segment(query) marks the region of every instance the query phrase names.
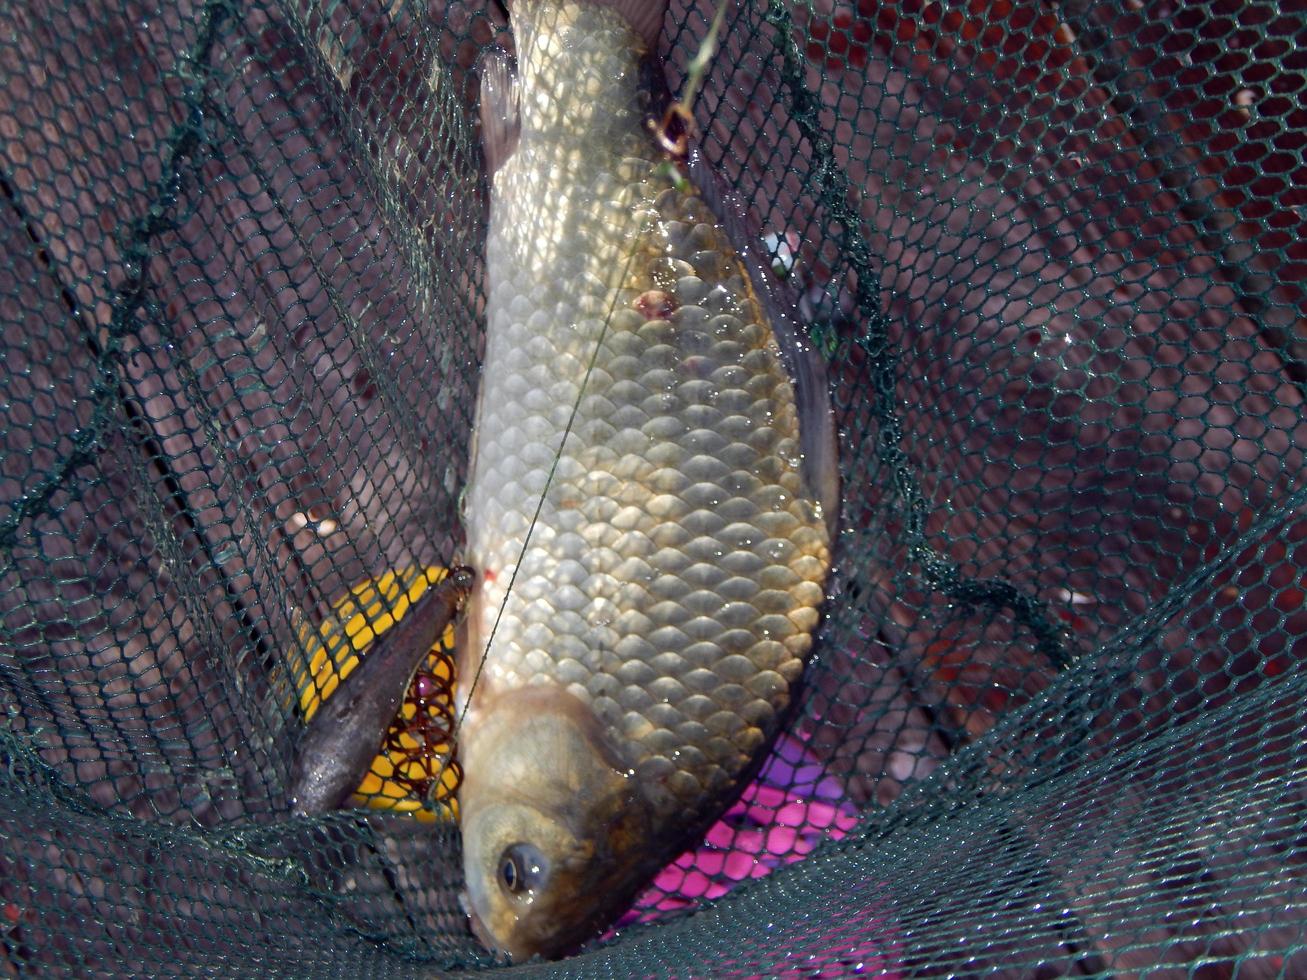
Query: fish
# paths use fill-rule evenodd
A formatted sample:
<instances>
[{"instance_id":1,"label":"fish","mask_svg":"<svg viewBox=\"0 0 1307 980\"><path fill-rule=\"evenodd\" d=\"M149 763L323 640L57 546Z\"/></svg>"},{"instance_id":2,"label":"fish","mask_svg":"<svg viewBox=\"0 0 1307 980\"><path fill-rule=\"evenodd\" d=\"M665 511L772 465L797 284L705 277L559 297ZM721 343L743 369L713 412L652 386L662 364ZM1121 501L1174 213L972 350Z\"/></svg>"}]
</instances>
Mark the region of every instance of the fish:
<instances>
[{"instance_id":1,"label":"fish","mask_svg":"<svg viewBox=\"0 0 1307 980\"><path fill-rule=\"evenodd\" d=\"M517 72L502 51L487 56L481 68L481 121L491 188L486 257L486 337L462 510L466 540L462 560L477 572L457 640L457 749L464 773L458 800L470 928L490 950L511 961L564 956L609 927L665 864L697 841L756 773L791 706L820 621L839 502L835 430L824 366L778 298L728 196L717 191L701 163L672 160L651 130L662 81L656 51L666 0L511 0Z\"/></svg>"}]
</instances>

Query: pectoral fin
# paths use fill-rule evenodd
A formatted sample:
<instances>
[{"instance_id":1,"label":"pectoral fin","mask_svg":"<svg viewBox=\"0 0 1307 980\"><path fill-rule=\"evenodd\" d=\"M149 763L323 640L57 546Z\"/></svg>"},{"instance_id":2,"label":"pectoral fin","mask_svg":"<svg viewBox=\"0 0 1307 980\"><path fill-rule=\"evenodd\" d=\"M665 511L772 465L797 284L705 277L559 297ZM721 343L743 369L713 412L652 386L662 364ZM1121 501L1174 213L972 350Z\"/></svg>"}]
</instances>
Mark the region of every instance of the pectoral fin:
<instances>
[{"instance_id":1,"label":"pectoral fin","mask_svg":"<svg viewBox=\"0 0 1307 980\"><path fill-rule=\"evenodd\" d=\"M516 80L507 52L500 48L496 48L483 55L480 67L480 115L482 126L483 150L489 171L493 175L512 154L517 145L520 131L520 115Z\"/></svg>"},{"instance_id":2,"label":"pectoral fin","mask_svg":"<svg viewBox=\"0 0 1307 980\"><path fill-rule=\"evenodd\" d=\"M340 806L366 775L389 725L399 711L415 671L458 612L471 589L474 576L470 569L457 568L419 598L400 621L376 640L360 663L314 713L300 742L292 768L288 794L293 812L306 815L325 812Z\"/></svg>"}]
</instances>

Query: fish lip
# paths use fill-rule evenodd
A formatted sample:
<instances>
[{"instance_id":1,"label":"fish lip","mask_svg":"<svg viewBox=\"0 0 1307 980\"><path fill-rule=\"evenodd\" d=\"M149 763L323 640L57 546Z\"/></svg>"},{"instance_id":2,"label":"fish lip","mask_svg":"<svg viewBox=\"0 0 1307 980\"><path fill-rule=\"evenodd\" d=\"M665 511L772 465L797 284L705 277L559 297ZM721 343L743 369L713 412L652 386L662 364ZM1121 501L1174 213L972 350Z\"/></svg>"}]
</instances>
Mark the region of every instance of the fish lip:
<instances>
[{"instance_id":1,"label":"fish lip","mask_svg":"<svg viewBox=\"0 0 1307 980\"><path fill-rule=\"evenodd\" d=\"M459 896L459 903L468 918L469 926L474 937L487 949L502 955L507 955L506 951L502 950L479 916L467 891L460 891Z\"/></svg>"}]
</instances>

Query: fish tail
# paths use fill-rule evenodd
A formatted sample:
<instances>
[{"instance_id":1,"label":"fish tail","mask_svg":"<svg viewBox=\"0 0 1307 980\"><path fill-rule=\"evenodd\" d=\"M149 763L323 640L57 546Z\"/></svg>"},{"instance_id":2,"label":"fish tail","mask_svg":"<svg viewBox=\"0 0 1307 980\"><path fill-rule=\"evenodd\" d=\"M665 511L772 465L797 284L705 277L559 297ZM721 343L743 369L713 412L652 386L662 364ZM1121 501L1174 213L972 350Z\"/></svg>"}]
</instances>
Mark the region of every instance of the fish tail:
<instances>
[{"instance_id":1,"label":"fish tail","mask_svg":"<svg viewBox=\"0 0 1307 980\"><path fill-rule=\"evenodd\" d=\"M669 0L584 0L591 6L611 9L622 17L636 34L641 38L648 51L653 52L657 50L657 42L669 5ZM541 7L547 6L550 0L531 0L533 6ZM508 6L511 11L515 4L510 0Z\"/></svg>"},{"instance_id":2,"label":"fish tail","mask_svg":"<svg viewBox=\"0 0 1307 980\"><path fill-rule=\"evenodd\" d=\"M591 0L595 6L608 7L623 17L651 52L656 50L658 37L661 31L670 0Z\"/></svg>"}]
</instances>

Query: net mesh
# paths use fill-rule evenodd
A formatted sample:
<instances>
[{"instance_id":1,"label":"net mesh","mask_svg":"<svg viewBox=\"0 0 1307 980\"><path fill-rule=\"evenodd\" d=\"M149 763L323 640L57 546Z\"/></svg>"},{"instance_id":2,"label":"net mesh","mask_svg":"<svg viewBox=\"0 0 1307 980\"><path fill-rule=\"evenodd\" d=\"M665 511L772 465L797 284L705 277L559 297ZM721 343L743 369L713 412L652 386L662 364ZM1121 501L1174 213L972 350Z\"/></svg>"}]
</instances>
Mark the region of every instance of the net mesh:
<instances>
[{"instance_id":1,"label":"net mesh","mask_svg":"<svg viewBox=\"0 0 1307 980\"><path fill-rule=\"evenodd\" d=\"M1280 3L1046 0L728 2L723 36L695 110L707 162L728 179L798 293L808 332L831 362L846 496L834 597L797 713L756 781L720 824L663 873L609 939L566 961L513 969L560 976L1118 975L1244 977L1307 975L1306 670L1303 363L1307 268L1307 26ZM454 560L480 343L487 188L475 119L477 56L512 39L497 5L319 0L40 4L9 0L0 41L0 405L0 974L236 973L367 976L499 969L465 931L455 829L365 808L292 820L286 798L314 629L360 582ZM715 4L674 2L660 45L675 88L708 30Z\"/></svg>"}]
</instances>

